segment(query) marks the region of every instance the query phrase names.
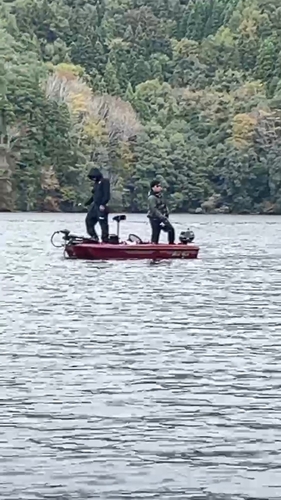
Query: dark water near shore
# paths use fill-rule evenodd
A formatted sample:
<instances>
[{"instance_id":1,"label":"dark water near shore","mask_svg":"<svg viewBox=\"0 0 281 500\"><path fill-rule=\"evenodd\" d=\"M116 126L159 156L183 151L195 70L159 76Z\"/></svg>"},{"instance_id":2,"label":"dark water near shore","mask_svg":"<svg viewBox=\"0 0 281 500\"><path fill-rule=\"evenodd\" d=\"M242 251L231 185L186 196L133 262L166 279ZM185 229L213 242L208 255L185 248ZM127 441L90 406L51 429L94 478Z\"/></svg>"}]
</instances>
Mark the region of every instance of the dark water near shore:
<instances>
[{"instance_id":1,"label":"dark water near shore","mask_svg":"<svg viewBox=\"0 0 281 500\"><path fill-rule=\"evenodd\" d=\"M193 228L201 248L199 261L173 262L152 266L145 262L97 263L62 260L62 251L52 247L49 240L52 231L67 227L76 232L84 233L83 216L66 214L0 214L0 487L0 498L4 500L140 499L251 500L281 499L281 218L245 216L174 216L177 233L188 226ZM121 232L149 236L149 230L145 216L130 215Z\"/></svg>"}]
</instances>

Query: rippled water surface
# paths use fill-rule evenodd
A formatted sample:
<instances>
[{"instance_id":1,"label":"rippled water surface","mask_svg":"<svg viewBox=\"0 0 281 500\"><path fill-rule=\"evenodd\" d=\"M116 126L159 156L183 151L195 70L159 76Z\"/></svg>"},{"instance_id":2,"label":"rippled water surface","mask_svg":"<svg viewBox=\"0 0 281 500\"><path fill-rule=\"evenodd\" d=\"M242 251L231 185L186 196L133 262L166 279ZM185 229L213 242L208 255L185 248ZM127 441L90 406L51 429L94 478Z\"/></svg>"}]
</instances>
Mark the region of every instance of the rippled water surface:
<instances>
[{"instance_id":1,"label":"rippled water surface","mask_svg":"<svg viewBox=\"0 0 281 500\"><path fill-rule=\"evenodd\" d=\"M189 226L193 228L201 249L198 261L177 261L153 266L146 262L99 263L63 260L62 251L51 246L50 235L55 230L67 227L76 232L85 233L82 215L18 214L0 214L0 362L0 498L4 500L140 499L251 500L281 499L281 217L173 216L177 232ZM121 232L150 236L145 216L130 215Z\"/></svg>"}]
</instances>

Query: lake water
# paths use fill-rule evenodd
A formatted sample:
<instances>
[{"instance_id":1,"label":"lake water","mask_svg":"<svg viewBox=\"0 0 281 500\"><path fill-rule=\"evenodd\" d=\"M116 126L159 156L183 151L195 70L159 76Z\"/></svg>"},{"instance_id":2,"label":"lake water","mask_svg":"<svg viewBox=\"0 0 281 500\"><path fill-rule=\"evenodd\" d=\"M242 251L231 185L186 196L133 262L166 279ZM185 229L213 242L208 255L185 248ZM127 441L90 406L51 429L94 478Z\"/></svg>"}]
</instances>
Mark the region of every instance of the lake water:
<instances>
[{"instance_id":1,"label":"lake water","mask_svg":"<svg viewBox=\"0 0 281 500\"><path fill-rule=\"evenodd\" d=\"M147 262L120 262L100 263L64 260L61 249L51 247L50 236L57 229L71 228L72 232L85 233L83 214L0 214L0 468L0 498L4 500L143 499L242 500L281 499L281 218L250 216L173 216L177 233L190 226L201 249L198 261L175 261L152 266ZM132 232L148 237L149 229L145 215L130 215L120 230L125 235Z\"/></svg>"}]
</instances>

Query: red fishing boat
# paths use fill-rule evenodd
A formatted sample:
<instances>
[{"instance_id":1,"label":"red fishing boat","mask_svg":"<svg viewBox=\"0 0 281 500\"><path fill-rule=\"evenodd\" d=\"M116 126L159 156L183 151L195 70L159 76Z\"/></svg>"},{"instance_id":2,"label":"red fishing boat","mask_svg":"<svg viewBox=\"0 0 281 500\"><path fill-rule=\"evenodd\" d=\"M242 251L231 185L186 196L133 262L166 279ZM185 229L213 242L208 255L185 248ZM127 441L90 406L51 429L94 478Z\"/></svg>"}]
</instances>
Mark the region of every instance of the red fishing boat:
<instances>
[{"instance_id":1,"label":"red fishing boat","mask_svg":"<svg viewBox=\"0 0 281 500\"><path fill-rule=\"evenodd\" d=\"M185 259L196 259L199 252L199 247L193 244L194 234L190 229L181 233L179 237L180 242L172 245L163 243L155 244L148 242L143 242L136 234L129 234L127 241L120 241L119 236L119 230L120 222L126 219L126 215L118 215L112 218L117 224L117 234L110 235L108 243L100 243L88 238L71 234L69 230L56 231L51 238L53 246L63 246L67 257L72 259L95 260L141 260L146 259L150 260ZM54 244L54 236L59 233L63 234L63 243L59 245Z\"/></svg>"}]
</instances>

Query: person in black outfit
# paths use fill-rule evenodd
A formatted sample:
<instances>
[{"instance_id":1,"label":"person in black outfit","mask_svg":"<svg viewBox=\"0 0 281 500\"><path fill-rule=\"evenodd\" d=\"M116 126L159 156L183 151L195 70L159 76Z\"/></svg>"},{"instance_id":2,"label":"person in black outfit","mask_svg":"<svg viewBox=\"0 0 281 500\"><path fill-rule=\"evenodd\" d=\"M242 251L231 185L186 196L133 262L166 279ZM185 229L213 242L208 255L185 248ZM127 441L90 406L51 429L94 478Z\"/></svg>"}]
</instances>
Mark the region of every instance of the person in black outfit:
<instances>
[{"instance_id":1,"label":"person in black outfit","mask_svg":"<svg viewBox=\"0 0 281 500\"><path fill-rule=\"evenodd\" d=\"M151 190L148 197L148 217L151 225L152 231L151 242L157 244L159 240L161 230L162 230L168 233L168 240L169 244L174 244L175 238L175 231L168 218L169 216L169 212L167 207L162 198L162 187L159 181L155 180L151 182Z\"/></svg>"},{"instance_id":2,"label":"person in black outfit","mask_svg":"<svg viewBox=\"0 0 281 500\"><path fill-rule=\"evenodd\" d=\"M94 240L98 241L98 236L95 229L97 222L99 222L101 229L101 238L103 242L107 242L109 233L108 216L108 209L107 205L110 200L110 184L109 179L104 178L102 174L98 168L92 168L87 177L94 182L94 186L92 190L92 195L85 205L91 205L85 220L87 232Z\"/></svg>"}]
</instances>

